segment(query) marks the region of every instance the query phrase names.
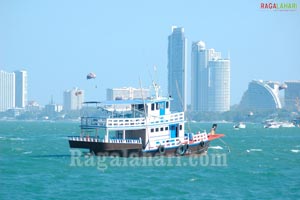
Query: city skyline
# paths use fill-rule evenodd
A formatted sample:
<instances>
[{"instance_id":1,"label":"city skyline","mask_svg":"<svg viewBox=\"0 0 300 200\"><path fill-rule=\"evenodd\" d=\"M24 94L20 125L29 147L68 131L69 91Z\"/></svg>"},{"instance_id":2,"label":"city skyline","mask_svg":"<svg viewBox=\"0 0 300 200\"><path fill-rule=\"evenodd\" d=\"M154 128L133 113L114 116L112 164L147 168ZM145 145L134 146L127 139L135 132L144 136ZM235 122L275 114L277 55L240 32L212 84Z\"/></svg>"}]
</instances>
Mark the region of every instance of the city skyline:
<instances>
[{"instance_id":1,"label":"city skyline","mask_svg":"<svg viewBox=\"0 0 300 200\"><path fill-rule=\"evenodd\" d=\"M188 78L191 73L191 46L193 41L204 40L207 46L216 48L225 55L230 53L232 82L231 87L231 104L239 104L243 94L251 80L277 80L282 82L286 80L299 80L300 62L298 58L300 50L300 22L299 1L294 1L299 5L295 11L281 12L268 9L261 9L261 1L236 2L198 1L161 1L141 2L137 1L111 2L89 1L88 3L79 1L38 1L32 0L23 2L13 1L0 1L0 22L1 26L0 39L0 69L7 71L14 71L18 69L25 69L28 73L28 100L35 100L41 104L48 104L52 94L56 102L63 103L61 93L64 88L78 87L86 91L86 99L97 100L105 99L105 88L110 88L127 86L140 87L138 79L142 79L142 87L150 86L153 78L161 85L163 94L167 96L167 44L171 26L176 25L185 29L185 34L188 39L187 50L187 58ZM87 81L85 77L89 72L94 72L98 75L96 79ZM188 80L188 93L190 93L190 80ZM155 65L158 73L152 72Z\"/></svg>"}]
</instances>

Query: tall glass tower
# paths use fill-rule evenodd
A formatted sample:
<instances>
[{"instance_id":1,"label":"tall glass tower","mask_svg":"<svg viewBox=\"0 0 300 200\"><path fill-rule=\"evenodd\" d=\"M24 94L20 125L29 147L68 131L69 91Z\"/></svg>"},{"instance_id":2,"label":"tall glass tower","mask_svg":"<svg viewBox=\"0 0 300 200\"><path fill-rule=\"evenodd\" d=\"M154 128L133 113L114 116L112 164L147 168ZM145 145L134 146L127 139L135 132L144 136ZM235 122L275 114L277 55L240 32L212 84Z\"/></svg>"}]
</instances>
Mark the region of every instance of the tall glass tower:
<instances>
[{"instance_id":1,"label":"tall glass tower","mask_svg":"<svg viewBox=\"0 0 300 200\"><path fill-rule=\"evenodd\" d=\"M187 89L187 40L184 35L184 29L180 27L175 27L175 25L172 29L172 34L168 38L168 92L170 96L174 99L172 103L171 110L174 111L186 111Z\"/></svg>"},{"instance_id":2,"label":"tall glass tower","mask_svg":"<svg viewBox=\"0 0 300 200\"><path fill-rule=\"evenodd\" d=\"M209 83L208 104L208 111L217 112L222 112L229 111L230 109L230 61L227 59L220 59L216 60L213 60L208 62L209 73L210 79Z\"/></svg>"},{"instance_id":3,"label":"tall glass tower","mask_svg":"<svg viewBox=\"0 0 300 200\"><path fill-rule=\"evenodd\" d=\"M15 107L22 108L23 108L26 106L27 102L27 71L22 70L20 71L15 71Z\"/></svg>"},{"instance_id":4,"label":"tall glass tower","mask_svg":"<svg viewBox=\"0 0 300 200\"><path fill-rule=\"evenodd\" d=\"M0 112L6 111L7 109L14 108L15 106L15 74L13 73L7 72L0 70Z\"/></svg>"},{"instance_id":5,"label":"tall glass tower","mask_svg":"<svg viewBox=\"0 0 300 200\"><path fill-rule=\"evenodd\" d=\"M230 108L230 60L221 59L221 53L217 52L213 49L206 49L204 41L199 41L192 44L192 60L191 62L192 66L191 93L192 96L191 101L191 107L193 111L208 112L206 111L221 112L228 111Z\"/></svg>"}]
</instances>

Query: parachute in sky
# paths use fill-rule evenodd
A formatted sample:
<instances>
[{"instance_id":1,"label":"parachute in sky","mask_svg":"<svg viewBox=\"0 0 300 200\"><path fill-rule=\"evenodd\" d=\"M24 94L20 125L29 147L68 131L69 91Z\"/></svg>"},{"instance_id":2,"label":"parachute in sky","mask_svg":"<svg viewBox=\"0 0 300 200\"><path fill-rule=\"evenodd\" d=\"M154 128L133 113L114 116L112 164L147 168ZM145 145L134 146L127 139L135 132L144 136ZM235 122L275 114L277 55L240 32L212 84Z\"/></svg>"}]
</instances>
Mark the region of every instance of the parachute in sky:
<instances>
[{"instance_id":1,"label":"parachute in sky","mask_svg":"<svg viewBox=\"0 0 300 200\"><path fill-rule=\"evenodd\" d=\"M92 73L87 74L87 77L85 78L90 79L95 79L96 78L96 74L91 72Z\"/></svg>"}]
</instances>

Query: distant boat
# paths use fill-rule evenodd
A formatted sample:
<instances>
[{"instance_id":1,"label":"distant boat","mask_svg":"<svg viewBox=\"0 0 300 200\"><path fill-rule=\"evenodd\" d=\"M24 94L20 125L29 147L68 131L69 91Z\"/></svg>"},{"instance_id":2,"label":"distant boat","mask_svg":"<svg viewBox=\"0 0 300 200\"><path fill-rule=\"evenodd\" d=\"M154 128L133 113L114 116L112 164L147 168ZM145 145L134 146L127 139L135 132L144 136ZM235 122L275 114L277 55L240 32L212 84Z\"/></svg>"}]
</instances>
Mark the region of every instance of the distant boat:
<instances>
[{"instance_id":1,"label":"distant boat","mask_svg":"<svg viewBox=\"0 0 300 200\"><path fill-rule=\"evenodd\" d=\"M280 125L280 127L285 128L292 128L296 126L291 122L281 122Z\"/></svg>"},{"instance_id":2,"label":"distant boat","mask_svg":"<svg viewBox=\"0 0 300 200\"><path fill-rule=\"evenodd\" d=\"M294 123L290 122L283 122L271 120L266 120L264 123L264 128L289 128L295 127Z\"/></svg>"},{"instance_id":3,"label":"distant boat","mask_svg":"<svg viewBox=\"0 0 300 200\"><path fill-rule=\"evenodd\" d=\"M242 122L238 122L240 123L234 125L233 127L236 129L245 129L246 128L246 124Z\"/></svg>"},{"instance_id":4,"label":"distant boat","mask_svg":"<svg viewBox=\"0 0 300 200\"><path fill-rule=\"evenodd\" d=\"M280 124L275 122L270 123L266 124L265 123L264 128L279 128L280 126Z\"/></svg>"}]
</instances>

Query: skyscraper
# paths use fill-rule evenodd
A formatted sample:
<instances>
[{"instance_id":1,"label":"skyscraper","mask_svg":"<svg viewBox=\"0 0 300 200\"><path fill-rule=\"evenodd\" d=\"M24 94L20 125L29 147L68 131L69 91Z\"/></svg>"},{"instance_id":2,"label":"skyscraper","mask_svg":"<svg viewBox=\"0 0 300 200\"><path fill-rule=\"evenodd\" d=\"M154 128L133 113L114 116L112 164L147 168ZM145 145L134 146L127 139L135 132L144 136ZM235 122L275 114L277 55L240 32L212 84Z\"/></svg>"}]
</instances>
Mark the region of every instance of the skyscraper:
<instances>
[{"instance_id":1,"label":"skyscraper","mask_svg":"<svg viewBox=\"0 0 300 200\"><path fill-rule=\"evenodd\" d=\"M170 96L174 99L172 103L171 110L176 111L186 111L187 87L187 58L186 60L187 52L187 40L184 35L184 30L183 28L172 26L172 34L168 38L168 92Z\"/></svg>"},{"instance_id":2,"label":"skyscraper","mask_svg":"<svg viewBox=\"0 0 300 200\"><path fill-rule=\"evenodd\" d=\"M64 91L63 100L63 108L65 111L76 110L80 110L82 108L82 104L84 100L84 91L77 88L73 88L72 90L68 90Z\"/></svg>"},{"instance_id":3,"label":"skyscraper","mask_svg":"<svg viewBox=\"0 0 300 200\"><path fill-rule=\"evenodd\" d=\"M20 71L15 71L15 107L22 108L24 108L27 104L27 71L22 70Z\"/></svg>"},{"instance_id":4,"label":"skyscraper","mask_svg":"<svg viewBox=\"0 0 300 200\"><path fill-rule=\"evenodd\" d=\"M13 73L7 72L0 70L0 112L6 111L7 109L16 107L15 106L15 74Z\"/></svg>"},{"instance_id":5,"label":"skyscraper","mask_svg":"<svg viewBox=\"0 0 300 200\"><path fill-rule=\"evenodd\" d=\"M222 112L229 111L230 109L230 61L226 59L219 59L215 60L209 61L208 65L209 73L209 82L208 86L209 90L208 97L208 111L217 112Z\"/></svg>"},{"instance_id":6,"label":"skyscraper","mask_svg":"<svg viewBox=\"0 0 300 200\"><path fill-rule=\"evenodd\" d=\"M206 49L204 41L200 41L192 43L192 59L191 63L192 67L192 74L191 85L192 89L191 94L192 95L191 102L191 107L193 111L197 111L204 112L208 111L221 112L228 111L230 108L230 61L226 59L221 59L221 53L217 52L213 49Z\"/></svg>"}]
</instances>

